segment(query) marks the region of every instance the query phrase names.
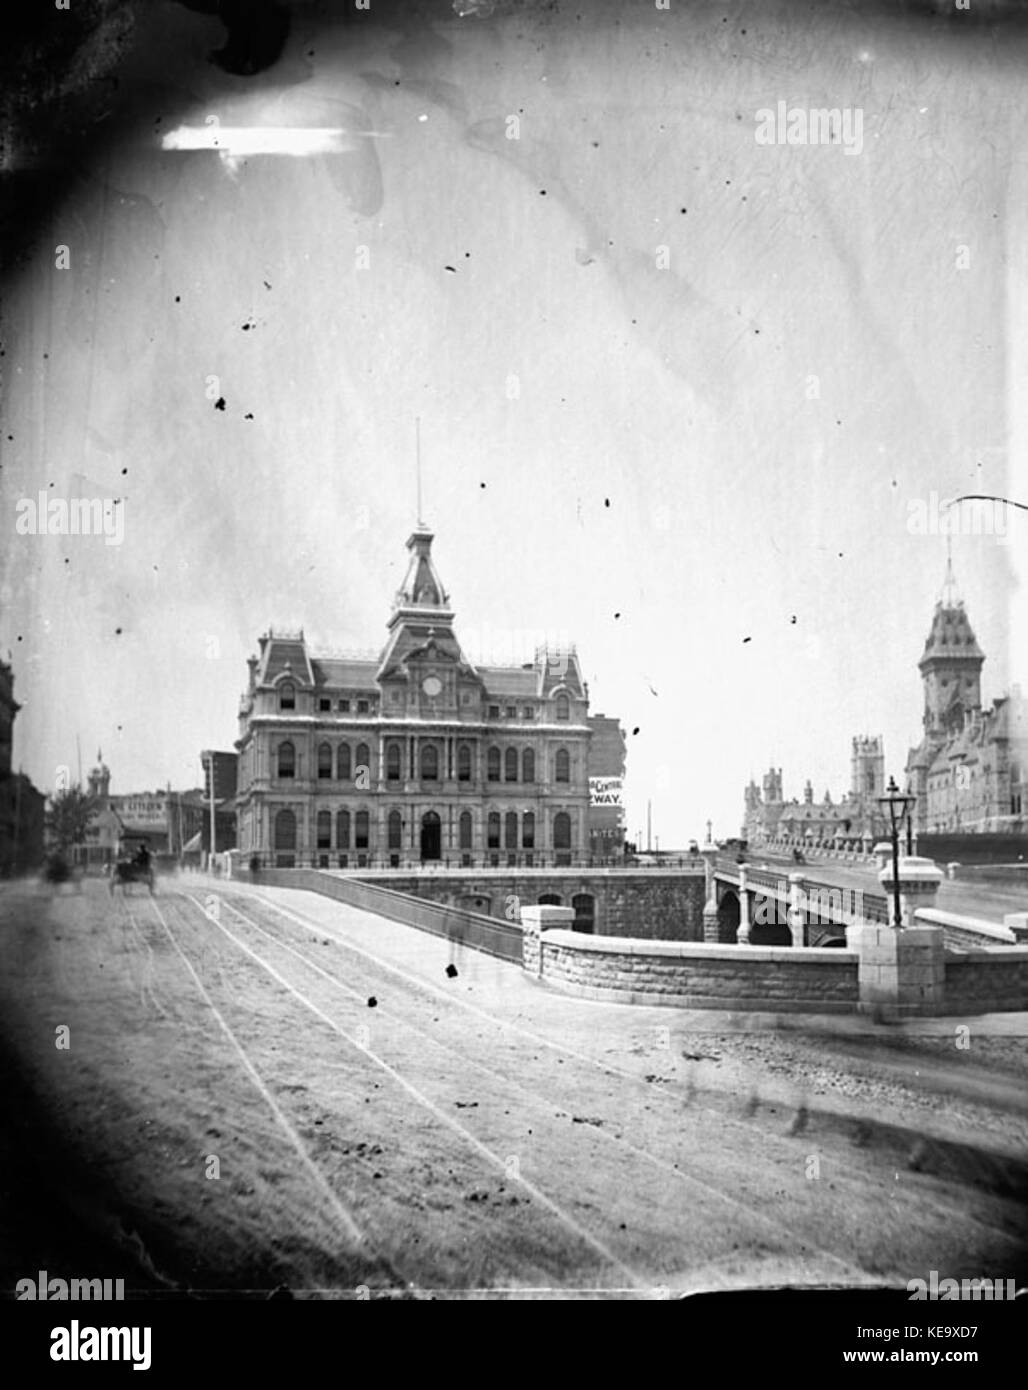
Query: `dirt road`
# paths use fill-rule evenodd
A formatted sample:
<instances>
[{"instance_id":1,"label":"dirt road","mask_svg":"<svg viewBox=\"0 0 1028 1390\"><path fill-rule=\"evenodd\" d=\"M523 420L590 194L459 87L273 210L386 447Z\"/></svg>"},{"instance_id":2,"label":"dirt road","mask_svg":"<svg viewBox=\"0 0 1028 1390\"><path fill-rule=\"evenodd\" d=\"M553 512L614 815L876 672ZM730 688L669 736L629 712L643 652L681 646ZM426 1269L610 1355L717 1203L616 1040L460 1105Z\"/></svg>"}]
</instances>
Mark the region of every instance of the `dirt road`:
<instances>
[{"instance_id":1,"label":"dirt road","mask_svg":"<svg viewBox=\"0 0 1028 1390\"><path fill-rule=\"evenodd\" d=\"M0 894L0 986L11 1100L4 1129L4 1288L40 1267L121 1276L139 1295L265 1297L277 1287L300 1297L660 1296L666 1292L773 1284L902 1285L935 1269L954 1276L1025 1277L1028 1042L977 1020L958 1049L952 1020L899 1031L843 1020L749 1018L570 1001L527 979L517 967L306 893L218 885L188 877L110 897L101 883L51 898L30 884Z\"/></svg>"}]
</instances>

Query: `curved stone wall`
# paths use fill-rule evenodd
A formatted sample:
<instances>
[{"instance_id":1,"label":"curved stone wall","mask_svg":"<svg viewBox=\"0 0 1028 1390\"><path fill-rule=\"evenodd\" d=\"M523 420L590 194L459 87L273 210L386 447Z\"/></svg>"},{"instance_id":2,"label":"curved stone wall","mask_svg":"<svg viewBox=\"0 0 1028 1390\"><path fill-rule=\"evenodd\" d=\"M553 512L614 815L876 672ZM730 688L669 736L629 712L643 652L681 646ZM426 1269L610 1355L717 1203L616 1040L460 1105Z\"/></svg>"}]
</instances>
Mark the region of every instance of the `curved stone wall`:
<instances>
[{"instance_id":1,"label":"curved stone wall","mask_svg":"<svg viewBox=\"0 0 1028 1390\"><path fill-rule=\"evenodd\" d=\"M815 1013L856 1012L859 996L857 952L834 949L761 947L603 938L544 927L539 940L539 977L549 984L583 997L618 1002L693 1008L779 1012L801 1011Z\"/></svg>"}]
</instances>

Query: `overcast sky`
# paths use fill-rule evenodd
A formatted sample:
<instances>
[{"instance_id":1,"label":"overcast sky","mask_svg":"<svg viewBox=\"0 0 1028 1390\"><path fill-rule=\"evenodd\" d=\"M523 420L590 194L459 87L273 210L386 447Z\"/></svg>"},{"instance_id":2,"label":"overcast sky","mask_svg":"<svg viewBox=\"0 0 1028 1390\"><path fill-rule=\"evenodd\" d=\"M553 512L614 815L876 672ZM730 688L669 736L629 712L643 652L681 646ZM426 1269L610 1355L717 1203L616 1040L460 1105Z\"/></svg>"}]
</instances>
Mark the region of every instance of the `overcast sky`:
<instances>
[{"instance_id":1,"label":"overcast sky","mask_svg":"<svg viewBox=\"0 0 1028 1390\"><path fill-rule=\"evenodd\" d=\"M577 642L595 711L619 716L628 734L628 831L644 827L647 797L662 845L739 830L744 783L774 761L790 794L846 790L852 735L881 732L897 778L921 726L920 656L945 570L945 539L909 529L918 506L965 491L1028 493L1024 485L1028 200L1024 36L910 6L887 18L848 6L591 4L561 9L509 4L460 18L446 0L395 11L377 1L369 21L309 23L298 6L284 57L259 77L230 77L207 60L221 26L179 5L158 2L141 12L108 139L53 208L29 261L6 285L1 651L11 651L20 703L14 758L44 789L102 746L116 792L197 784L201 747L232 747L247 658L267 624L305 628L314 649L380 648L415 514L414 419L420 415L425 519L436 531L434 555L471 655L530 660L532 637L545 631ZM984 652L987 700L1027 673L1023 591L1026 513L998 514L1009 539L957 534L952 551L959 585ZM16 534L16 506L39 492L123 498L124 540ZM777 105L861 110L862 148L758 144L757 112ZM291 156L175 148L213 129L325 130L329 151ZM55 269L56 246L69 247L70 269Z\"/></svg>"}]
</instances>

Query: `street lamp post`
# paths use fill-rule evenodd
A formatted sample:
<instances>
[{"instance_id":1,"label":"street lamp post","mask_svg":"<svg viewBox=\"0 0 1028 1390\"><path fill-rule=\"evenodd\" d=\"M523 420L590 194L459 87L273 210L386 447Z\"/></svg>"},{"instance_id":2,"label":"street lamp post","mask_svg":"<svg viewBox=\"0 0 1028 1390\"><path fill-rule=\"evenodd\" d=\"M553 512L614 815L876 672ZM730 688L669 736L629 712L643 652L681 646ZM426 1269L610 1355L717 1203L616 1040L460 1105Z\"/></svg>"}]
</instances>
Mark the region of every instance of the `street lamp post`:
<instances>
[{"instance_id":1,"label":"street lamp post","mask_svg":"<svg viewBox=\"0 0 1028 1390\"><path fill-rule=\"evenodd\" d=\"M901 792L897 786L894 777L890 778L885 794L877 800L889 816L893 862L894 924L897 929L903 926L900 896L899 858L899 832L905 816L912 811L915 798ZM908 837L910 832L908 824Z\"/></svg>"}]
</instances>

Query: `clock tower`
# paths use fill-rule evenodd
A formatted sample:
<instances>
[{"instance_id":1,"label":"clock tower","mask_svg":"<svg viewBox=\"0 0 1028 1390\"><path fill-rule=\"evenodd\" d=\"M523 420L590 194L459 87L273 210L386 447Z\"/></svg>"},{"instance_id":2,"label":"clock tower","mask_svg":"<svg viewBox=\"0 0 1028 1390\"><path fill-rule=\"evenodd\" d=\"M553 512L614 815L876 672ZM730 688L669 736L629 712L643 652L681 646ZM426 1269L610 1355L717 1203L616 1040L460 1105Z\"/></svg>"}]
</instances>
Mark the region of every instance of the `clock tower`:
<instances>
[{"instance_id":1,"label":"clock tower","mask_svg":"<svg viewBox=\"0 0 1028 1390\"><path fill-rule=\"evenodd\" d=\"M951 563L948 563L943 593L936 605L931 628L919 665L924 687L924 732L928 740L941 740L962 730L965 714L981 708L981 670L985 657L978 644L962 602L958 597Z\"/></svg>"}]
</instances>

